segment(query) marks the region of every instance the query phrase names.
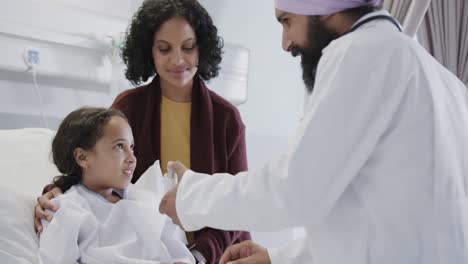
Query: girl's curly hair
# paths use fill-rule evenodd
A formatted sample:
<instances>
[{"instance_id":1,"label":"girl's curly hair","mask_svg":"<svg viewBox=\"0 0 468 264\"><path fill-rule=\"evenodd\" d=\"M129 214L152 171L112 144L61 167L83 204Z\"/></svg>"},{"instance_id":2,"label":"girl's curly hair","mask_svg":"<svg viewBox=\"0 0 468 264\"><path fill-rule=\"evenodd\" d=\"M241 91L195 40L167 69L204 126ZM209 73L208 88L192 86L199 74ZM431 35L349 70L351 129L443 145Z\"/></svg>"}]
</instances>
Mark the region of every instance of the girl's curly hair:
<instances>
[{"instance_id":1,"label":"girl's curly hair","mask_svg":"<svg viewBox=\"0 0 468 264\"><path fill-rule=\"evenodd\" d=\"M127 30L124 44L121 55L123 60L127 67L125 75L128 80L133 84L137 85L148 80L152 76L156 74L155 67L152 56L153 37L155 32L157 32L163 23L175 17L184 17L194 30L196 36L199 53L198 76L205 81L217 76L219 72L223 45L223 39L217 35L217 28L215 27L211 18L203 6L196 0L145 0L133 17L130 25Z\"/></svg>"}]
</instances>

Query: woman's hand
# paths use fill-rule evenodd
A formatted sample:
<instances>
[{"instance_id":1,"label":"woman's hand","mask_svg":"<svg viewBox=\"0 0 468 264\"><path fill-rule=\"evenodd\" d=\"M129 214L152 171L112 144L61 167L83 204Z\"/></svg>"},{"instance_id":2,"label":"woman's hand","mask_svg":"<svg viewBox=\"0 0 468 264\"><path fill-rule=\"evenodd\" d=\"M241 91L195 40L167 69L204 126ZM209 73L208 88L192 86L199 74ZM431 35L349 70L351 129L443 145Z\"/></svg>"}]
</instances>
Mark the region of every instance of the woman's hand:
<instances>
[{"instance_id":1,"label":"woman's hand","mask_svg":"<svg viewBox=\"0 0 468 264\"><path fill-rule=\"evenodd\" d=\"M35 207L35 211L34 224L37 232L42 232L43 227L41 223L41 219L45 220L50 222L52 220L52 216L48 214L47 214L45 210L57 211L58 207L51 202L50 200L63 194L63 193L60 188L56 187L51 190L38 198L37 201L38 202Z\"/></svg>"}]
</instances>

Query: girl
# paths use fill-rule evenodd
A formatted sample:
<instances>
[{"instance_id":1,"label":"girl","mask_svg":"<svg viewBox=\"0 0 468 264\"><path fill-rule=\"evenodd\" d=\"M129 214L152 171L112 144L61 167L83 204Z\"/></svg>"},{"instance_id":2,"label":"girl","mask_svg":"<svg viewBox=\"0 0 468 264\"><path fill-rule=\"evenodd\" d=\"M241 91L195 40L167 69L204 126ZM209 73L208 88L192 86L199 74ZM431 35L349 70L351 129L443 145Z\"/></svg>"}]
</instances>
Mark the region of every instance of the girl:
<instances>
[{"instance_id":1,"label":"girl","mask_svg":"<svg viewBox=\"0 0 468 264\"><path fill-rule=\"evenodd\" d=\"M158 199L150 193L139 189L130 183L137 163L133 152L134 142L132 131L123 113L117 110L100 108L81 108L69 114L62 122L52 143L52 154L54 163L63 175L56 178L53 183L66 193L51 200L59 209L53 215L51 222L43 221L44 229L40 238L39 256L42 263L190 263L196 262L184 244L173 236L174 226L166 217L158 213Z\"/></svg>"}]
</instances>

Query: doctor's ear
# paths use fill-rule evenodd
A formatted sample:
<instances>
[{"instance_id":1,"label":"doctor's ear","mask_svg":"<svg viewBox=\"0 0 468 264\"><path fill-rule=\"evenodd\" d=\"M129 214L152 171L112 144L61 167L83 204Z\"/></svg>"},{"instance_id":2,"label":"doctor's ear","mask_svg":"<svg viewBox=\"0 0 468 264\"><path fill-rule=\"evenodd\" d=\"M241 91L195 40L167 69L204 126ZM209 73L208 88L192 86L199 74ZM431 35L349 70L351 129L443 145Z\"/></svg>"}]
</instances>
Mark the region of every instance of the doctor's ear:
<instances>
[{"instance_id":1,"label":"doctor's ear","mask_svg":"<svg viewBox=\"0 0 468 264\"><path fill-rule=\"evenodd\" d=\"M81 168L85 169L89 167L88 165L87 156L87 152L83 149L79 147L73 151L73 156L76 162Z\"/></svg>"}]
</instances>

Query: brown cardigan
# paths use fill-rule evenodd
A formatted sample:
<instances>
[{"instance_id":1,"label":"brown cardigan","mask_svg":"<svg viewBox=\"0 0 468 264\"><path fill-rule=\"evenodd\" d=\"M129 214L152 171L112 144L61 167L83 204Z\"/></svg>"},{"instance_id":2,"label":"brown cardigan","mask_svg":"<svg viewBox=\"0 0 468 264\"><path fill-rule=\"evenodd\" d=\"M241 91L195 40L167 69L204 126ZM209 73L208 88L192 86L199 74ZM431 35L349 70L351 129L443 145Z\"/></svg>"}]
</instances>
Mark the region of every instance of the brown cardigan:
<instances>
[{"instance_id":1,"label":"brown cardigan","mask_svg":"<svg viewBox=\"0 0 468 264\"><path fill-rule=\"evenodd\" d=\"M203 81L195 79L192 91L192 100L190 142L191 169L198 172L212 174L222 172L233 174L247 170L247 165L245 139L245 127L236 108L231 104L206 87ZM112 107L123 111L127 117L132 128L135 140L135 154L137 158L137 165L132 182L136 182L145 170L160 158L160 112L161 90L159 84L159 78L155 77L150 84L139 87L122 92L115 100ZM207 228L194 232L194 249L202 253L209 263L217 263L225 249L233 244L250 239L250 233L238 231L224 231Z\"/></svg>"}]
</instances>

